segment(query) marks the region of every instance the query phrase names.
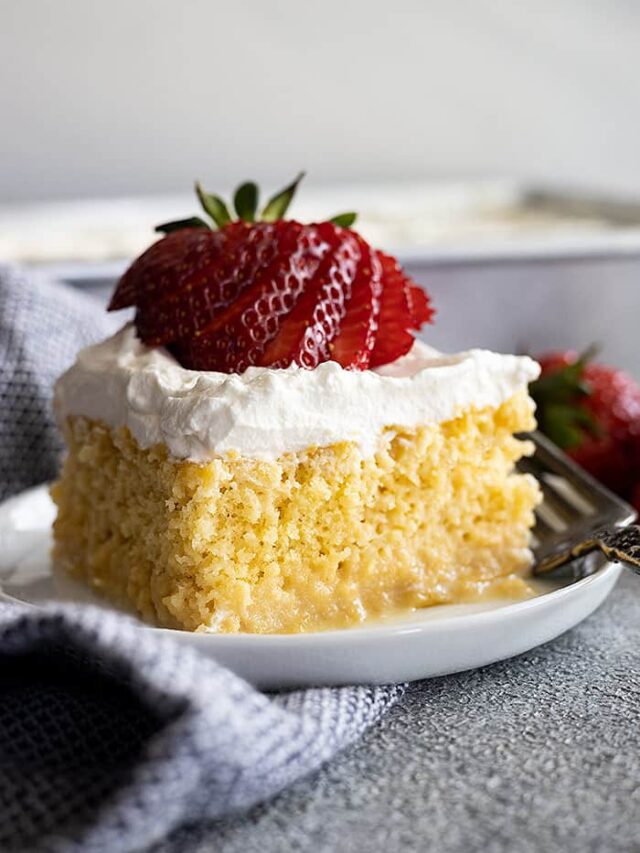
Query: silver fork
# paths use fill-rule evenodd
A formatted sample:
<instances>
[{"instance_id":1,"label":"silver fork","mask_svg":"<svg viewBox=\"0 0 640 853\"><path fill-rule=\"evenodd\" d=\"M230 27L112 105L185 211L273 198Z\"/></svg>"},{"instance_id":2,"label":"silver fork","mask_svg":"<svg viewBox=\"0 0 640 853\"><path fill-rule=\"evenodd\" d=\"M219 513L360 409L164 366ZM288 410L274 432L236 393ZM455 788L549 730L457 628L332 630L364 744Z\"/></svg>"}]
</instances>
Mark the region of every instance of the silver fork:
<instances>
[{"instance_id":1,"label":"silver fork","mask_svg":"<svg viewBox=\"0 0 640 853\"><path fill-rule=\"evenodd\" d=\"M538 480L545 498L537 510L533 546L535 561L533 572L534 576L559 578L567 568L576 580L596 570L607 561L618 562L640 574L640 526L633 524L636 514L633 508L606 488L570 459L542 434L535 432L528 436L536 445L534 456L523 458L518 464L518 470L531 474Z\"/></svg>"}]
</instances>

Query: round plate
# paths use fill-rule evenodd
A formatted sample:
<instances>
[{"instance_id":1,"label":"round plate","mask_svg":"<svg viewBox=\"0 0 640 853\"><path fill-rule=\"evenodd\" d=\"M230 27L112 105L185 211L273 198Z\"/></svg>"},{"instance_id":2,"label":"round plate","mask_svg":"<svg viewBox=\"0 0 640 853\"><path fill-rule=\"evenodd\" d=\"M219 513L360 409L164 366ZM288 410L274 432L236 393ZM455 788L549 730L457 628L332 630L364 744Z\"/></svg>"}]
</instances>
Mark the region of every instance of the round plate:
<instances>
[{"instance_id":1,"label":"round plate","mask_svg":"<svg viewBox=\"0 0 640 853\"><path fill-rule=\"evenodd\" d=\"M622 569L608 563L587 578L561 587L538 584L538 596L524 601L512 602L502 600L480 604L444 605L413 612L377 624L341 630L296 635L206 634L158 628L144 625L144 629L168 634L220 662L259 687L269 689L318 685L367 684L417 680L479 667L517 655L552 639L579 623L602 603L612 589ZM29 490L0 504L0 581L3 598L36 606L66 602L82 602L111 607L84 586L54 572L50 561L51 525L55 511L45 486Z\"/></svg>"}]
</instances>

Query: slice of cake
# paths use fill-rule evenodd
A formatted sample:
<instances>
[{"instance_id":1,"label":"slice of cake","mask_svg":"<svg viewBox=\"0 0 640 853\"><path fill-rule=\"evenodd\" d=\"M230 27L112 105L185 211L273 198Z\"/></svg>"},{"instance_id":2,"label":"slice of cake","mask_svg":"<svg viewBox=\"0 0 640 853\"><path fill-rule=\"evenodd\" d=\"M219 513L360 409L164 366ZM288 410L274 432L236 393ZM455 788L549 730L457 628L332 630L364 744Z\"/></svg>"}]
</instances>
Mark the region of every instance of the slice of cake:
<instances>
[{"instance_id":1,"label":"slice of cake","mask_svg":"<svg viewBox=\"0 0 640 853\"><path fill-rule=\"evenodd\" d=\"M237 222L219 198L198 191L203 205L219 226L215 231L198 218L162 226L168 233L134 263L117 287L111 307L136 306L136 321L102 344L84 350L56 387L56 409L69 449L60 478L51 491L59 509L54 528L54 559L65 569L150 621L170 627L228 632L298 632L345 626L405 609L492 596L520 597L528 591L523 576L530 564L529 537L539 493L535 479L514 472L514 462L531 448L513 435L535 426L527 385L539 372L531 359L475 350L446 358L414 340L412 332L432 317L428 298L389 257L372 249L351 228L351 215L311 226L282 219L295 185L271 200L255 223L255 186L246 184L236 194Z\"/></svg>"}]
</instances>

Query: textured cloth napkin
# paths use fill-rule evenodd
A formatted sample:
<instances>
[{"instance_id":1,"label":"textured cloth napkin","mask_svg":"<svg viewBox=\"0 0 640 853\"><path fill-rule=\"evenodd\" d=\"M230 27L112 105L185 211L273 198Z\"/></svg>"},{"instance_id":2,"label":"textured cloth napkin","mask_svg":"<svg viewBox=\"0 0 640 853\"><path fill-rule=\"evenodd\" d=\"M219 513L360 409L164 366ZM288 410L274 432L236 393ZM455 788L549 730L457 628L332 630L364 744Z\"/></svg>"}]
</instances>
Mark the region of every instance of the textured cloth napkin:
<instances>
[{"instance_id":1,"label":"textured cloth napkin","mask_svg":"<svg viewBox=\"0 0 640 853\"><path fill-rule=\"evenodd\" d=\"M126 617L117 617L97 608L66 607L49 610L24 609L4 603L0 609L0 849L120 853L146 849L180 824L235 813L270 797L320 765L358 737L402 694L402 687L317 689L266 697L227 670ZM71 363L78 349L113 329L100 304L59 284L36 280L8 267L0 267L0 490L3 497L55 475L61 448L50 410L53 380Z\"/></svg>"}]
</instances>

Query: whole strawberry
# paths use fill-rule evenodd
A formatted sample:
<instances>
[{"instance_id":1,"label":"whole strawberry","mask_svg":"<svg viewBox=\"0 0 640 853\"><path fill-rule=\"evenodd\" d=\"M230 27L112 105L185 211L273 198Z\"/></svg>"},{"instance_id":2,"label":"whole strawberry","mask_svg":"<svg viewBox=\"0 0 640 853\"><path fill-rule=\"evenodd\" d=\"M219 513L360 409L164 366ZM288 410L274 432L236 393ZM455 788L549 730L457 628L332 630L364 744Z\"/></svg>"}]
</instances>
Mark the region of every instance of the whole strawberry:
<instances>
[{"instance_id":1,"label":"whole strawberry","mask_svg":"<svg viewBox=\"0 0 640 853\"><path fill-rule=\"evenodd\" d=\"M611 489L627 499L631 499L640 475L640 388L634 379L623 371L594 362L590 351L579 357L574 351L549 353L538 359L542 368L541 378L532 384L531 393L537 404L537 416L540 428L546 434L578 463Z\"/></svg>"},{"instance_id":2,"label":"whole strawberry","mask_svg":"<svg viewBox=\"0 0 640 853\"><path fill-rule=\"evenodd\" d=\"M310 369L330 359L349 369L366 369L390 362L409 351L414 339L412 332L433 317L428 297L402 271L395 260L373 249L352 229L355 214L343 214L323 223L305 224L283 218L301 177L268 201L257 222L258 188L253 182L241 185L234 194L235 221L223 200L196 187L199 199L214 226L197 217L159 226L157 230L166 233L131 265L119 282L109 305L110 311L134 305L138 337L149 346L167 346L184 366L192 369L240 372L251 366L285 367L294 364Z\"/></svg>"}]
</instances>

